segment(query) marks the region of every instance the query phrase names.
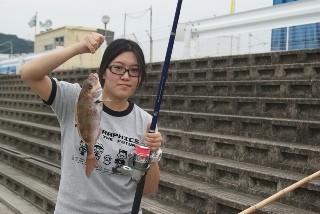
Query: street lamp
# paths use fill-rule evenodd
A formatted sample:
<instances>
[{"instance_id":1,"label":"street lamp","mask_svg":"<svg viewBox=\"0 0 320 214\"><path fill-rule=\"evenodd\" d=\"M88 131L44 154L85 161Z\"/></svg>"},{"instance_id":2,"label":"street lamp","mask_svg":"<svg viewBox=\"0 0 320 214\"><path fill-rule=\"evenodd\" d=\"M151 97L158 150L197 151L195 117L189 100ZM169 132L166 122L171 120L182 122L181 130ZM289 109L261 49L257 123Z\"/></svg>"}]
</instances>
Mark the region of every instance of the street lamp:
<instances>
[{"instance_id":1,"label":"street lamp","mask_svg":"<svg viewBox=\"0 0 320 214\"><path fill-rule=\"evenodd\" d=\"M104 17L103 15L101 20L104 24L105 34L106 45L107 43L107 28L106 27L107 25L110 21L110 17L108 15L104 15Z\"/></svg>"}]
</instances>

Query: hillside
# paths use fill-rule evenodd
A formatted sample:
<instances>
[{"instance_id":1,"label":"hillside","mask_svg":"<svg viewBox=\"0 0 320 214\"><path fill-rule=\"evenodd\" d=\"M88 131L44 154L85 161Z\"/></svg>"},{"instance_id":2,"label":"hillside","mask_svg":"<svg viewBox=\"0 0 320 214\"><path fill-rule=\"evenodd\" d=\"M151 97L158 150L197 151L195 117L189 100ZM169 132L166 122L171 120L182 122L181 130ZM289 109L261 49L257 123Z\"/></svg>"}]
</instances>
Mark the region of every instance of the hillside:
<instances>
[{"instance_id":1,"label":"hillside","mask_svg":"<svg viewBox=\"0 0 320 214\"><path fill-rule=\"evenodd\" d=\"M12 50L13 54L27 53L31 53L34 52L34 42L32 41L19 38L15 35L5 34L0 33L0 53L3 54L10 54L11 50L10 43L6 43L4 42L12 41Z\"/></svg>"}]
</instances>

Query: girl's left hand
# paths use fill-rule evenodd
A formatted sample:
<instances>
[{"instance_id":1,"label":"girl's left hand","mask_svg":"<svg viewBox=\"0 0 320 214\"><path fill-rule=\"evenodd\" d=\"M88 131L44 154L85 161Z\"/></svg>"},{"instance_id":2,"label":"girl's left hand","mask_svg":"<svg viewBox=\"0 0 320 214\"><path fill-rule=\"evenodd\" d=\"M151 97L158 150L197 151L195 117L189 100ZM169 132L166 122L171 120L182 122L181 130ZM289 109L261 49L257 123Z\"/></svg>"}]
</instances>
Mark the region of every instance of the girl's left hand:
<instances>
[{"instance_id":1,"label":"girl's left hand","mask_svg":"<svg viewBox=\"0 0 320 214\"><path fill-rule=\"evenodd\" d=\"M156 152L161 146L163 142L163 139L160 132L156 131L153 133L149 133L148 131L144 139L144 144L145 144L149 147L151 151Z\"/></svg>"}]
</instances>

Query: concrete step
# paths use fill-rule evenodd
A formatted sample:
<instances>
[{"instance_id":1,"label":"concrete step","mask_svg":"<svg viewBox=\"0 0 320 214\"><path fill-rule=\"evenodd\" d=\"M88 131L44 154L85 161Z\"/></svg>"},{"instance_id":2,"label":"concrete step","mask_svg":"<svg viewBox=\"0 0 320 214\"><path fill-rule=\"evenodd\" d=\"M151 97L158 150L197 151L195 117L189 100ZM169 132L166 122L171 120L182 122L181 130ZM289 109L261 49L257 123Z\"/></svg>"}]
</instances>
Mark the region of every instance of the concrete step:
<instances>
[{"instance_id":1,"label":"concrete step","mask_svg":"<svg viewBox=\"0 0 320 214\"><path fill-rule=\"evenodd\" d=\"M158 200L148 197L143 197L141 203L141 207L143 211L143 214L185 214L194 214L188 210L176 207L173 207L172 204L168 204L162 203Z\"/></svg>"},{"instance_id":2,"label":"concrete step","mask_svg":"<svg viewBox=\"0 0 320 214\"><path fill-rule=\"evenodd\" d=\"M163 110L160 113L160 118L158 123L160 127L179 129L186 131L216 133L226 135L232 135L269 140L288 142L295 144L299 144L302 143L312 145L318 145L318 141L320 140L320 121L273 118L259 117L248 116L228 115L209 113L187 112ZM153 109L144 109L150 113L153 113Z\"/></svg>"},{"instance_id":3,"label":"concrete step","mask_svg":"<svg viewBox=\"0 0 320 214\"><path fill-rule=\"evenodd\" d=\"M164 143L164 147L195 153L202 155L208 155L212 157L218 157L231 160L257 164L278 169L289 170L293 172L298 172L304 174L313 174L311 173L320 169L320 146L307 145L303 143L299 144L294 144L290 142L286 142L266 140L238 136L224 135L213 133L190 131L185 131L178 129L159 127L160 130L165 140Z\"/></svg>"},{"instance_id":4,"label":"concrete step","mask_svg":"<svg viewBox=\"0 0 320 214\"><path fill-rule=\"evenodd\" d=\"M15 214L11 208L4 203L6 202L1 202L1 198L0 201L0 213L7 214Z\"/></svg>"},{"instance_id":5,"label":"concrete step","mask_svg":"<svg viewBox=\"0 0 320 214\"><path fill-rule=\"evenodd\" d=\"M25 84L23 83L20 85L2 85L0 86L0 90L3 92L1 93L6 92L32 92L31 88Z\"/></svg>"},{"instance_id":6,"label":"concrete step","mask_svg":"<svg viewBox=\"0 0 320 214\"><path fill-rule=\"evenodd\" d=\"M266 117L295 119L314 120L320 120L320 100L312 98L283 98L261 97L237 97L215 96L203 96L181 95L163 95L161 103L161 109L166 110L200 112L237 115ZM154 108L156 97L156 95L142 94L133 96L132 100L144 109Z\"/></svg>"},{"instance_id":7,"label":"concrete step","mask_svg":"<svg viewBox=\"0 0 320 214\"><path fill-rule=\"evenodd\" d=\"M28 91L18 92L13 91L1 92L0 90L0 99L7 99L22 100L26 100L41 101L41 98L39 96L32 92L27 90Z\"/></svg>"},{"instance_id":8,"label":"concrete step","mask_svg":"<svg viewBox=\"0 0 320 214\"><path fill-rule=\"evenodd\" d=\"M213 185L203 182L183 177L184 176L174 175L166 172L162 172L158 195L158 198L168 203L176 204L195 213L226 213L230 214L237 213L263 200L264 199L226 189L220 186ZM303 213L308 214L315 214L317 213L300 209L274 202L256 212L257 213L268 213L291 214L299 214Z\"/></svg>"},{"instance_id":9,"label":"concrete step","mask_svg":"<svg viewBox=\"0 0 320 214\"><path fill-rule=\"evenodd\" d=\"M20 77L20 75L16 75L14 74L12 75L1 75L0 77L0 81L1 85L13 85L17 83L19 84L23 82L22 81Z\"/></svg>"},{"instance_id":10,"label":"concrete step","mask_svg":"<svg viewBox=\"0 0 320 214\"><path fill-rule=\"evenodd\" d=\"M45 212L41 210L29 202L24 199L20 196L7 189L7 188L2 185L0 185L0 213L5 214L45 214Z\"/></svg>"},{"instance_id":11,"label":"concrete step","mask_svg":"<svg viewBox=\"0 0 320 214\"><path fill-rule=\"evenodd\" d=\"M0 160L4 163L13 167L31 176L36 176L37 179L52 187L58 188L59 186L61 174L60 168L60 164L55 164L45 159L38 155L29 154L25 152L21 151L16 151L15 148L6 145L0 144Z\"/></svg>"},{"instance_id":12,"label":"concrete step","mask_svg":"<svg viewBox=\"0 0 320 214\"><path fill-rule=\"evenodd\" d=\"M37 207L42 210L49 213L53 213L56 201L57 195L57 190L47 185L27 174L22 172L19 170L15 169L8 165L0 162L0 181L2 185L9 189Z\"/></svg>"},{"instance_id":13,"label":"concrete step","mask_svg":"<svg viewBox=\"0 0 320 214\"><path fill-rule=\"evenodd\" d=\"M0 116L8 118L17 119L24 121L28 121L40 124L48 125L57 127L60 126L59 122L56 116L53 112L39 112L33 109L32 110L24 109L14 109L10 108L0 107Z\"/></svg>"},{"instance_id":14,"label":"concrete step","mask_svg":"<svg viewBox=\"0 0 320 214\"><path fill-rule=\"evenodd\" d=\"M0 138L1 146L10 146L10 148L14 148L15 151L19 151L24 152L30 154L37 155L48 160L57 164L60 164L61 158L61 153L60 144L54 143L50 141L50 139L43 140L37 137L33 137L28 135L28 133L24 134L25 133L20 133L15 131L5 130L0 129Z\"/></svg>"},{"instance_id":15,"label":"concrete step","mask_svg":"<svg viewBox=\"0 0 320 214\"><path fill-rule=\"evenodd\" d=\"M171 68L169 69L167 79L168 82L175 81L228 81L251 80L288 80L301 79L299 80L315 79L320 78L319 71L320 63L308 63L288 64L266 65L249 65L249 63L245 65L237 66L214 67L207 64L203 66L193 63L189 61L190 62L185 62L184 66L177 69ZM159 82L161 75L162 70L155 70L147 73L147 78L148 82L153 81Z\"/></svg>"},{"instance_id":16,"label":"concrete step","mask_svg":"<svg viewBox=\"0 0 320 214\"><path fill-rule=\"evenodd\" d=\"M238 67L246 65L249 66L274 65L281 65L299 63L315 63L319 62L319 49L307 49L309 50L297 51L293 51L273 52L253 54L235 55L230 56L210 57L191 59L183 60L171 61L170 66L171 70L172 68L179 69L189 67L194 68L199 67L203 68L209 66L218 68L229 67ZM161 69L162 62L160 62L147 64L153 68L150 70L157 70Z\"/></svg>"},{"instance_id":17,"label":"concrete step","mask_svg":"<svg viewBox=\"0 0 320 214\"><path fill-rule=\"evenodd\" d=\"M267 80L235 81L188 81L166 82L165 88L164 90L166 95L174 95L178 94L182 95L205 96L231 96L264 97L291 98L320 98L320 93L319 80L315 80ZM159 83L157 82L148 82L136 92L138 95L143 94L156 94Z\"/></svg>"},{"instance_id":18,"label":"concrete step","mask_svg":"<svg viewBox=\"0 0 320 214\"><path fill-rule=\"evenodd\" d=\"M56 126L52 126L43 124L35 123L37 122L22 121L22 120L6 118L0 117L0 121L1 129L4 130L15 131L19 133L25 134L26 132L30 136L36 137L43 140L47 140L50 139L50 142L60 144L61 136L60 128Z\"/></svg>"},{"instance_id":19,"label":"concrete step","mask_svg":"<svg viewBox=\"0 0 320 214\"><path fill-rule=\"evenodd\" d=\"M201 155L189 152L185 152L173 149L163 148L163 160L160 162L161 170L171 173L190 178L194 180L201 181L224 187L235 191L266 198L284 188L303 179L309 175L302 174L289 171L282 170L241 162ZM301 187L286 197L284 197L279 201L285 204L303 209L307 208L314 211L320 210L320 180L316 179ZM309 199L313 197L313 201Z\"/></svg>"},{"instance_id":20,"label":"concrete step","mask_svg":"<svg viewBox=\"0 0 320 214\"><path fill-rule=\"evenodd\" d=\"M29 110L36 111L40 113L43 112L49 113L53 113L52 109L47 105L42 102L43 101L37 100L23 100L5 99L1 99L0 105L1 107L14 109Z\"/></svg>"},{"instance_id":21,"label":"concrete step","mask_svg":"<svg viewBox=\"0 0 320 214\"><path fill-rule=\"evenodd\" d=\"M71 82L78 82L75 80L80 79L82 79L82 81L86 75L87 77L89 73L93 72L97 73L99 68L92 68L88 69L78 69L68 70L61 72L58 71L56 72L51 73L51 76L62 80L74 80ZM1 75L0 78L0 85L3 86L18 86L25 85L20 76L21 75Z\"/></svg>"}]
</instances>

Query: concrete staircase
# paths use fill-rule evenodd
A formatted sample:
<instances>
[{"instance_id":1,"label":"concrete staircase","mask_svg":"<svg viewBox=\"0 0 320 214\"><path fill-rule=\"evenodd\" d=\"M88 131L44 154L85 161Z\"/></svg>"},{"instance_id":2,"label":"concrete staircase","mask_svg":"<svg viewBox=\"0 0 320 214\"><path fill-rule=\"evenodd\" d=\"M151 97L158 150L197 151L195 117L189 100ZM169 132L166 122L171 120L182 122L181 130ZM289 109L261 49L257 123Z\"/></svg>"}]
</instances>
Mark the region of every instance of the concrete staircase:
<instances>
[{"instance_id":1,"label":"concrete staircase","mask_svg":"<svg viewBox=\"0 0 320 214\"><path fill-rule=\"evenodd\" d=\"M144 197L142 203L144 214L193 213L231 214L239 212L320 169L320 62L320 49L311 50L271 53L213 58L205 58L171 62L158 123L160 130L166 139L161 162L161 178L158 195L151 198ZM60 176L60 130L57 120L49 107L45 106L39 98L31 92L17 76L0 76L0 208L15 213L53 213ZM317 179L289 193L282 198L255 213L279 213L283 214L320 213L320 179ZM148 67L148 81L132 100L152 114L163 63L150 63ZM97 68L89 70L74 70L52 74L59 79L81 83L90 72L97 72Z\"/></svg>"}]
</instances>

